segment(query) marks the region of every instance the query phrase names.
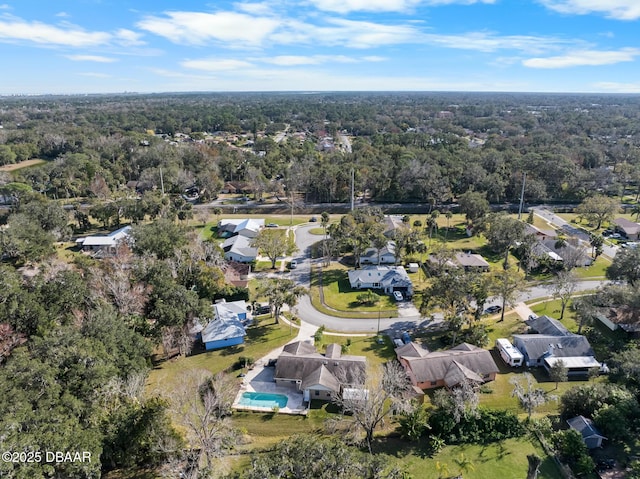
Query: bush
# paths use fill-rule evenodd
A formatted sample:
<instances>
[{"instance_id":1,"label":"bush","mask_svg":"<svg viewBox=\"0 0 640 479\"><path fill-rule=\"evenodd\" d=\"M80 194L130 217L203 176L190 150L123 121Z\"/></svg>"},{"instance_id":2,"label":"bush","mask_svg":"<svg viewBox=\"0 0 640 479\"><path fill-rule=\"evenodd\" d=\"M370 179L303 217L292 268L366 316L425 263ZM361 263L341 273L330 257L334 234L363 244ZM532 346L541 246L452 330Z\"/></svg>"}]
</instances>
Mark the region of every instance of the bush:
<instances>
[{"instance_id":1,"label":"bush","mask_svg":"<svg viewBox=\"0 0 640 479\"><path fill-rule=\"evenodd\" d=\"M554 447L563 460L567 462L575 474L579 475L586 474L594 470L595 465L592 458L589 456L587 446L583 441L581 435L576 431L571 429L557 432L553 437Z\"/></svg>"},{"instance_id":2,"label":"bush","mask_svg":"<svg viewBox=\"0 0 640 479\"><path fill-rule=\"evenodd\" d=\"M488 443L521 436L525 433L525 428L516 415L507 411L496 411L479 408L477 416L464 417L457 424L448 412L440 410L435 411L429 418L429 425L433 434L444 438L446 442L455 444L466 443Z\"/></svg>"},{"instance_id":3,"label":"bush","mask_svg":"<svg viewBox=\"0 0 640 479\"><path fill-rule=\"evenodd\" d=\"M368 306L372 306L378 303L380 299L380 296L370 290L366 290L368 291L361 293L357 295L356 299L359 304Z\"/></svg>"}]
</instances>

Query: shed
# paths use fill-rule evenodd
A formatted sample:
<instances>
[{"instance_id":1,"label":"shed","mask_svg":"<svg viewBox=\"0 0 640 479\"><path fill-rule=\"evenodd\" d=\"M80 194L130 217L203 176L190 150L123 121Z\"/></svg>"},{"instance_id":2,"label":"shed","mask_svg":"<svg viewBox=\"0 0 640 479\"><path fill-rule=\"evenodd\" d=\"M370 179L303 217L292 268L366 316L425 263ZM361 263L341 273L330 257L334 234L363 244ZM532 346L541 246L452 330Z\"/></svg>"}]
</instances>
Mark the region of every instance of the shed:
<instances>
[{"instance_id":1,"label":"shed","mask_svg":"<svg viewBox=\"0 0 640 479\"><path fill-rule=\"evenodd\" d=\"M581 436L587 447L590 449L601 447L603 439L606 439L595 426L591 420L580 415L566 421L570 428L578 432Z\"/></svg>"}]
</instances>

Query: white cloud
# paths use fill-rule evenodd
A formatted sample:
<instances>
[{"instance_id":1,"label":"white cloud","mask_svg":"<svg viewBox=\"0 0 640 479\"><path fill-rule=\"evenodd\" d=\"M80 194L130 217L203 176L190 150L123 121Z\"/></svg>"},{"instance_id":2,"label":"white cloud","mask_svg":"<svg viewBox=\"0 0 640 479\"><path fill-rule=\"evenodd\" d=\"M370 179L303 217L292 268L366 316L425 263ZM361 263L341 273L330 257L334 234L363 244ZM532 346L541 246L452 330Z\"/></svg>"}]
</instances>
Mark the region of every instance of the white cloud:
<instances>
[{"instance_id":1,"label":"white cloud","mask_svg":"<svg viewBox=\"0 0 640 479\"><path fill-rule=\"evenodd\" d=\"M273 57L256 59L259 61L270 64L281 66L290 66L315 65L329 63L338 63L342 64L368 62L376 62L385 60L381 57L377 57L373 56L358 58L341 55L315 55L307 56L285 55L281 55Z\"/></svg>"},{"instance_id":2,"label":"white cloud","mask_svg":"<svg viewBox=\"0 0 640 479\"><path fill-rule=\"evenodd\" d=\"M205 13L195 12L173 11L165 13L165 17L150 16L139 22L137 26L142 29L163 37L177 44L201 45L213 40L239 44L236 46L256 46L261 44L267 36L277 28L280 22L273 18L257 18L251 15L232 12Z\"/></svg>"},{"instance_id":3,"label":"white cloud","mask_svg":"<svg viewBox=\"0 0 640 479\"><path fill-rule=\"evenodd\" d=\"M105 74L106 73L90 72L82 72L84 73L79 73L79 75L88 77L101 78L111 78L111 75Z\"/></svg>"},{"instance_id":4,"label":"white cloud","mask_svg":"<svg viewBox=\"0 0 640 479\"><path fill-rule=\"evenodd\" d=\"M55 15L57 17L65 18L69 18L71 16L66 12L60 12Z\"/></svg>"},{"instance_id":5,"label":"white cloud","mask_svg":"<svg viewBox=\"0 0 640 479\"><path fill-rule=\"evenodd\" d=\"M267 2L259 3L236 3L234 6L240 11L253 15L269 16L273 14L273 7L275 6Z\"/></svg>"},{"instance_id":6,"label":"white cloud","mask_svg":"<svg viewBox=\"0 0 640 479\"><path fill-rule=\"evenodd\" d=\"M594 84L595 89L601 91L605 91L613 93L640 93L640 83L630 83L608 82L599 82Z\"/></svg>"},{"instance_id":7,"label":"white cloud","mask_svg":"<svg viewBox=\"0 0 640 479\"><path fill-rule=\"evenodd\" d=\"M94 55L66 55L65 57L70 60L75 61L86 61L102 63L111 63L117 61L116 59L102 56Z\"/></svg>"},{"instance_id":8,"label":"white cloud","mask_svg":"<svg viewBox=\"0 0 640 479\"><path fill-rule=\"evenodd\" d=\"M605 15L606 17L621 20L635 20L640 18L640 2L637 0L539 0L546 8L565 14L575 14L580 15L596 13Z\"/></svg>"},{"instance_id":9,"label":"white cloud","mask_svg":"<svg viewBox=\"0 0 640 479\"><path fill-rule=\"evenodd\" d=\"M542 58L532 58L523 61L523 65L528 67L535 68L551 69L575 67L580 66L600 66L632 61L640 54L640 49L626 48L616 51L607 51L585 50L572 52L564 55Z\"/></svg>"},{"instance_id":10,"label":"white cloud","mask_svg":"<svg viewBox=\"0 0 640 479\"><path fill-rule=\"evenodd\" d=\"M143 45L146 43L140 39L142 35L139 33L131 30L125 29L119 29L115 34L118 41L121 45L128 46L138 46Z\"/></svg>"},{"instance_id":11,"label":"white cloud","mask_svg":"<svg viewBox=\"0 0 640 479\"><path fill-rule=\"evenodd\" d=\"M571 42L557 38L549 37L518 35L512 35L502 36L487 32L468 32L456 35L438 34L425 34L424 38L430 43L449 48L471 50L486 52L494 52L500 50L516 50L533 54L547 52L575 42Z\"/></svg>"},{"instance_id":12,"label":"white cloud","mask_svg":"<svg viewBox=\"0 0 640 479\"><path fill-rule=\"evenodd\" d=\"M327 18L324 25L318 25L292 20L287 21L281 30L269 37L272 42L283 44L307 44L337 46L362 49L404 43L416 43L417 37L421 34L420 30L408 25L386 25L372 22L348 20L339 18Z\"/></svg>"},{"instance_id":13,"label":"white cloud","mask_svg":"<svg viewBox=\"0 0 640 479\"><path fill-rule=\"evenodd\" d=\"M420 4L431 6L437 6L455 4L469 5L479 3L493 4L496 0L308 0L312 5L319 10L335 12L343 14L356 11L379 12L404 12L409 11Z\"/></svg>"},{"instance_id":14,"label":"white cloud","mask_svg":"<svg viewBox=\"0 0 640 479\"><path fill-rule=\"evenodd\" d=\"M252 64L246 61L231 59L217 59L214 58L210 59L186 60L180 63L183 67L187 68L213 72L228 71L232 71L247 68L252 66Z\"/></svg>"},{"instance_id":15,"label":"white cloud","mask_svg":"<svg viewBox=\"0 0 640 479\"><path fill-rule=\"evenodd\" d=\"M88 32L78 27L71 25L65 25L61 27L46 24L38 22L29 22L13 17L6 17L0 21L0 41L22 41L35 43L43 45L81 47L94 46L108 44L111 39L111 35L106 32Z\"/></svg>"}]
</instances>

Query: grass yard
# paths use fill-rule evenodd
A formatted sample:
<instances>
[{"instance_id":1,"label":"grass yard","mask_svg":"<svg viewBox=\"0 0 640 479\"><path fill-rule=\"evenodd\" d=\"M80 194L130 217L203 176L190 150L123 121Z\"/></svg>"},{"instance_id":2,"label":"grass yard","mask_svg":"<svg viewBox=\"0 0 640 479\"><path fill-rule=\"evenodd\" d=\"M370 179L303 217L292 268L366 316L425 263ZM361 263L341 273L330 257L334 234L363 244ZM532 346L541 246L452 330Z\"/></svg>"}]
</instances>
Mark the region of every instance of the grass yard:
<instances>
[{"instance_id":1,"label":"grass yard","mask_svg":"<svg viewBox=\"0 0 640 479\"><path fill-rule=\"evenodd\" d=\"M425 479L448 477L464 472L465 479L478 479L486 477L494 477L502 479L518 479L525 476L528 467L527 455L536 454L543 459L538 478L544 479L555 479L561 477L552 459L547 456L535 439L528 436L485 445L472 444L447 446L434 456L430 456L426 439L416 442L410 442L394 437L378 436L373 446L375 455L386 456L389 464L396 463L407 471L411 477ZM313 410L308 418L300 417L268 414L234 413L233 424L247 434L251 442L238 450L243 454L233 457L233 470L239 470L250 465L250 459L262 449L269 447L285 438L298 433L323 433L323 420L327 414L324 408ZM462 458L471 466L462 472L460 466Z\"/></svg>"},{"instance_id":2,"label":"grass yard","mask_svg":"<svg viewBox=\"0 0 640 479\"><path fill-rule=\"evenodd\" d=\"M483 479L489 477L493 477L501 479L519 479L526 476L528 466L527 455L536 454L543 459L538 479L557 479L561 476L552 459L546 456L542 448L526 436L519 439L512 439L485 445L477 445L473 444L445 447L436 455L429 457L425 442L411 443L396 439L387 440L383 445L385 452L389 455L398 459L400 465L406 468L411 477L423 479L437 479L443 477L451 477L464 472L464 479ZM459 465L462 457L470 466L463 471Z\"/></svg>"},{"instance_id":3,"label":"grass yard","mask_svg":"<svg viewBox=\"0 0 640 479\"><path fill-rule=\"evenodd\" d=\"M587 267L580 268L576 268L573 270L579 279L594 278L604 278L606 275L606 269L611 265L611 261L609 259L602 256L599 256L591 266Z\"/></svg>"},{"instance_id":4,"label":"grass yard","mask_svg":"<svg viewBox=\"0 0 640 479\"><path fill-rule=\"evenodd\" d=\"M317 349L323 353L327 344L336 343L343 345L349 340L351 341L348 351L344 354L349 355L362 356L366 356L368 363L375 365L382 364L396 357L391 339L387 335L383 335L384 343L379 345L376 341L376 336L355 336L353 337L324 334L322 343Z\"/></svg>"},{"instance_id":5,"label":"grass yard","mask_svg":"<svg viewBox=\"0 0 640 479\"><path fill-rule=\"evenodd\" d=\"M311 289L310 294L313 306L320 311L331 316L349 318L376 318L379 314L383 317L397 317L397 312L395 301L388 296L381 293L378 305L370 306L361 306L357 301L356 297L364 291L352 289L349 283L347 274L348 268L338 263L333 263L328 268L324 268L321 277L317 269L312 268ZM320 290L321 286L326 306L320 301Z\"/></svg>"},{"instance_id":6,"label":"grass yard","mask_svg":"<svg viewBox=\"0 0 640 479\"><path fill-rule=\"evenodd\" d=\"M172 391L179 387L180 378L184 371L205 369L213 374L230 369L238 360L240 356L251 357L256 361L272 350L287 343L298 331L294 329L291 333L288 326L274 323L272 318L266 317L253 326L247 329L247 336L244 344L219 350L204 352L190 356L173 358L160 363L151 371L146 386L146 390L152 393L157 390Z\"/></svg>"}]
</instances>

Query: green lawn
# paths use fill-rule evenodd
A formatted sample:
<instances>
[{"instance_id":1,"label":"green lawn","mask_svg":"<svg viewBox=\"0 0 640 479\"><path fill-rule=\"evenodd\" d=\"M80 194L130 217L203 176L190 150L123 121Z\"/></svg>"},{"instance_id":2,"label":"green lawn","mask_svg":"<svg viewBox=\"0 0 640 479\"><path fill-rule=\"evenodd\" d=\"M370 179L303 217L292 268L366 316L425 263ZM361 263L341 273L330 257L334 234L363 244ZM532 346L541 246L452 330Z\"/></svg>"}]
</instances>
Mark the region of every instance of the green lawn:
<instances>
[{"instance_id":1,"label":"green lawn","mask_svg":"<svg viewBox=\"0 0 640 479\"><path fill-rule=\"evenodd\" d=\"M542 448L528 437L524 437L485 445L471 444L445 447L436 455L429 457L424 440L418 443L410 443L397 439L389 439L383 445L386 453L398 459L400 465L405 467L411 476L417 479L437 479L443 477L451 477L464 472L464 479L483 479L487 478L506 479L519 479L525 477L528 468L527 455L536 454L543 459L538 478L543 479L557 479L561 476L552 459L546 456ZM458 464L462 455L471 465L466 471L461 471ZM438 471L438 465L442 468L447 470L448 474L440 475L446 471Z\"/></svg>"},{"instance_id":2,"label":"green lawn","mask_svg":"<svg viewBox=\"0 0 640 479\"><path fill-rule=\"evenodd\" d=\"M324 353L324 348L331 343L337 343L344 346L349 339L351 343L348 350L349 351L343 354L361 356L366 356L369 364L382 364L396 357L391 339L387 336L383 336L384 343L379 345L376 341L376 336L353 336L353 337L324 334L322 343L318 346L318 350Z\"/></svg>"},{"instance_id":3,"label":"green lawn","mask_svg":"<svg viewBox=\"0 0 640 479\"><path fill-rule=\"evenodd\" d=\"M519 479L525 476L528 464L526 456L530 454L538 454L543 460L538 477L542 479L555 479L561 477L551 458L547 457L538 442L528 436L485 445L472 444L447 446L434 456L429 455L427 439L416 442L410 442L391 436L378 436L373 447L375 454L386 456L389 464L396 463L416 479L435 479L440 477L437 464L448 469L449 473L448 477L460 472L459 462L462 455L472 465L464 474L465 479L492 477L503 479ZM234 457L233 469L238 470L249 465L251 457L258 453L259 449L265 448L291 435L299 433L323 433L323 420L327 414L324 406L311 412L308 417L234 412L233 419L234 425L245 432L251 443L239 448L243 455ZM391 423L389 427L391 431L395 425Z\"/></svg>"},{"instance_id":4,"label":"green lawn","mask_svg":"<svg viewBox=\"0 0 640 479\"><path fill-rule=\"evenodd\" d=\"M328 268L324 268L321 277L317 269L312 269L311 289L310 294L313 306L320 311L331 316L349 318L376 318L379 314L383 317L397 317L397 309L394 301L388 296L376 291L381 296L378 305L370 306L361 306L355 298L364 291L352 289L349 283L347 274L348 268L338 263L333 263ZM320 286L324 297L326 308L320 301Z\"/></svg>"},{"instance_id":5,"label":"green lawn","mask_svg":"<svg viewBox=\"0 0 640 479\"><path fill-rule=\"evenodd\" d=\"M179 386L180 377L185 371L205 369L214 374L231 368L238 360L240 356L251 357L256 360L262 357L272 350L290 341L298 331L294 329L291 333L288 326L273 323L273 318L266 317L254 323L256 324L248 329L244 344L219 350L201 353L186 357L180 357L167 360L157 365L150 373L147 383L146 390L152 393L157 390L165 392L174 390Z\"/></svg>"}]
</instances>

